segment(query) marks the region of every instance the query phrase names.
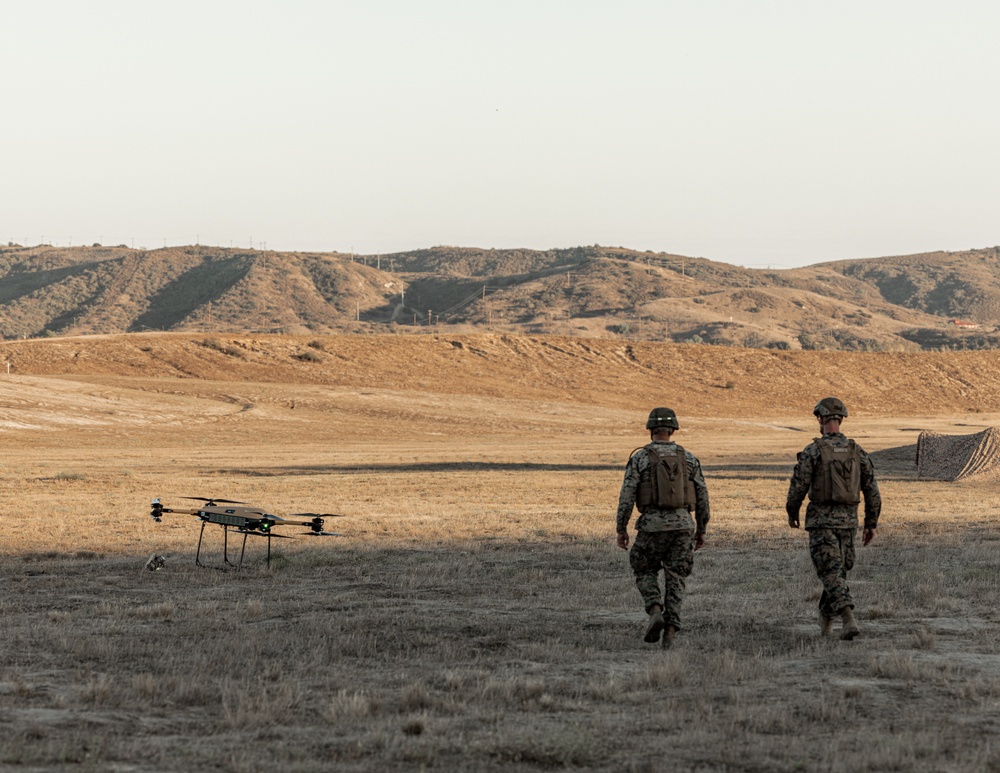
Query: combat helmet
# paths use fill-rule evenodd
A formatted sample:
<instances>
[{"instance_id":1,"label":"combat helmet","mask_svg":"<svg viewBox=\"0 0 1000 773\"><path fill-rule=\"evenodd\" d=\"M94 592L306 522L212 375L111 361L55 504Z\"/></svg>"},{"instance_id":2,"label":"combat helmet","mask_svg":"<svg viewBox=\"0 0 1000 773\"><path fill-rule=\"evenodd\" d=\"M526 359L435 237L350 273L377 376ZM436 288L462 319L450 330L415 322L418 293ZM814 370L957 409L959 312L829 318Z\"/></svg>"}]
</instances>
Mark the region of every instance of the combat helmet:
<instances>
[{"instance_id":1,"label":"combat helmet","mask_svg":"<svg viewBox=\"0 0 1000 773\"><path fill-rule=\"evenodd\" d=\"M826 397L819 401L816 405L813 412L815 416L824 421L833 417L845 418L849 415L845 404L839 398L833 397Z\"/></svg>"},{"instance_id":2,"label":"combat helmet","mask_svg":"<svg viewBox=\"0 0 1000 773\"><path fill-rule=\"evenodd\" d=\"M653 409L650 413L646 425L646 430L652 430L662 428L668 428L674 430L679 429L679 424L675 413L672 409L664 407L659 407Z\"/></svg>"}]
</instances>

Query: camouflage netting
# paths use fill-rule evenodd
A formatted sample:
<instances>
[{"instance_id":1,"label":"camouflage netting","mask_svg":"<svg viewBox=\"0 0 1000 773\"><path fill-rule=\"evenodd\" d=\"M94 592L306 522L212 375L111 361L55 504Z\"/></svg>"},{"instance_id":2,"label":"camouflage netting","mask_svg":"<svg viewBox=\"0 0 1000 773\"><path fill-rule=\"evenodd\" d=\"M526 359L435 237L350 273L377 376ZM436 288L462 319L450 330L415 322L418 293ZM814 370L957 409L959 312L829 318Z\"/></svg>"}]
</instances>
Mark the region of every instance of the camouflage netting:
<instances>
[{"instance_id":1,"label":"camouflage netting","mask_svg":"<svg viewBox=\"0 0 1000 773\"><path fill-rule=\"evenodd\" d=\"M930 479L951 481L996 478L1000 477L1000 429L991 427L981 432L968 435L947 435L926 431L920 433L917 445L917 479Z\"/></svg>"}]
</instances>

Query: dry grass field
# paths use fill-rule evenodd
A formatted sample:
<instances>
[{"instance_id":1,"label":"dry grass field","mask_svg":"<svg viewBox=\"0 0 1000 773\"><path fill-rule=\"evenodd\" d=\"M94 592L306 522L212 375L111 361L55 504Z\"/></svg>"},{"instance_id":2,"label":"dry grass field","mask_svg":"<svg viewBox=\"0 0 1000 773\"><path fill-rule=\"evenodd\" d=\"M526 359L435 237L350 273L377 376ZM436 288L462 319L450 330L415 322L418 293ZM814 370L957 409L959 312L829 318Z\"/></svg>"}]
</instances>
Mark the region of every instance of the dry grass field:
<instances>
[{"instance_id":1,"label":"dry grass field","mask_svg":"<svg viewBox=\"0 0 1000 773\"><path fill-rule=\"evenodd\" d=\"M225 340L125 336L1 344L0 357L14 366L0 377L0 511L5 535L0 552L4 654L0 677L0 769L127 771L605 770L610 771L1000 771L1000 529L994 511L1000 482L951 484L916 480L912 454L917 428L964 434L1000 423L995 357L985 353L847 356L830 365L823 354L638 346L616 360L619 343L419 337ZM656 404L677 405L683 428L677 440L701 457L714 515L688 587L679 646L667 651L641 641L645 619L624 552L614 546L614 514L624 461L645 439L645 413ZM863 636L851 642L821 639L814 615L819 592L802 532L787 529L783 504L794 455L813 437L812 403L837 391L853 410L845 429L874 455L885 502L882 525L851 575ZM270 568L264 564L264 539L250 539L242 572L195 567L198 521L180 514L153 524L147 506L152 496L181 507L185 495L251 501L280 514L314 510L345 514L327 523L344 537L275 540ZM208 527L202 557L209 564L221 561L221 528ZM143 568L152 553L167 557L159 572Z\"/></svg>"}]
</instances>

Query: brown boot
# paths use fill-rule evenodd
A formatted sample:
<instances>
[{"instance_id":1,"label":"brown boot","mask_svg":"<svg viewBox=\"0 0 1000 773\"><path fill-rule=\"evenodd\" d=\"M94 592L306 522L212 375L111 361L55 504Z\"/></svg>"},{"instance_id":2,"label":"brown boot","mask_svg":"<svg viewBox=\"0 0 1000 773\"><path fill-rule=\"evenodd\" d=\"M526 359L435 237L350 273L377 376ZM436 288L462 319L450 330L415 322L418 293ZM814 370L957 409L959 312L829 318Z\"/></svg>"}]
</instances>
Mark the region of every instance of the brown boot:
<instances>
[{"instance_id":1,"label":"brown boot","mask_svg":"<svg viewBox=\"0 0 1000 773\"><path fill-rule=\"evenodd\" d=\"M822 636L827 637L831 635L833 631L834 622L834 618L826 616L827 615L821 613L819 620Z\"/></svg>"},{"instance_id":2,"label":"brown boot","mask_svg":"<svg viewBox=\"0 0 1000 773\"><path fill-rule=\"evenodd\" d=\"M677 632L678 629L672 625L667 625L664 630L662 644L663 649L669 649L674 645Z\"/></svg>"},{"instance_id":3,"label":"brown boot","mask_svg":"<svg viewBox=\"0 0 1000 773\"><path fill-rule=\"evenodd\" d=\"M840 638L843 640L851 640L859 635L860 631L853 614L853 609L848 606L841 609L841 615L843 623Z\"/></svg>"},{"instance_id":4,"label":"brown boot","mask_svg":"<svg viewBox=\"0 0 1000 773\"><path fill-rule=\"evenodd\" d=\"M655 608L650 612L648 626L644 636L644 641L648 643L654 643L660 640L661 634L665 626L665 622L661 608Z\"/></svg>"}]
</instances>

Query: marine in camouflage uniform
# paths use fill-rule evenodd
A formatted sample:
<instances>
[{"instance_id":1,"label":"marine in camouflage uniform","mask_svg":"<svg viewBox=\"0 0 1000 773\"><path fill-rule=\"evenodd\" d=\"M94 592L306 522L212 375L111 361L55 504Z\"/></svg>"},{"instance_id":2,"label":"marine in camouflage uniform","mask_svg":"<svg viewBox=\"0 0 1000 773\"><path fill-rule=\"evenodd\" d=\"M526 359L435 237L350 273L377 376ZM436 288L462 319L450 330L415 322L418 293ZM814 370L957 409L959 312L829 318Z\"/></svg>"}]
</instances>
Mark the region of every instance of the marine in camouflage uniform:
<instances>
[{"instance_id":1,"label":"marine in camouflage uniform","mask_svg":"<svg viewBox=\"0 0 1000 773\"><path fill-rule=\"evenodd\" d=\"M858 493L865 499L863 545L868 545L874 538L881 509L881 499L873 465L867 453L858 446L856 458L859 468L856 483L859 491L842 499L853 499L854 503L821 499L830 492L818 483L825 470L821 449L824 444L846 458L850 455L853 442L840 432L840 423L848 415L846 406L839 399L831 397L819 401L814 410L823 434L800 452L790 482L786 505L789 527L799 528L799 510L808 492L810 500L806 510L805 527L808 533L811 558L823 588L819 603L821 633L828 636L832 631L833 621L840 616L843 621L841 639L853 639L860 632L853 614L855 604L847 583L847 574L853 568L855 560L855 537L858 525Z\"/></svg>"},{"instance_id":2,"label":"marine in camouflage uniform","mask_svg":"<svg viewBox=\"0 0 1000 773\"><path fill-rule=\"evenodd\" d=\"M641 514L636 523L637 534L629 555L630 564L649 619L644 641L657 642L663 632L663 645L669 648L681 627L679 614L687 577L692 573L693 551L703 546L710 513L708 493L699 460L687 450L682 450L689 483L684 483L695 499L689 506L663 507L643 504L639 495L641 486L649 486L653 475L650 448L658 455L675 455L681 448L671 440L671 435L679 426L674 412L668 408L657 408L651 412L646 425L651 437L651 445L636 450L627 463L617 509L616 525L618 546L627 550L629 545L628 526L634 506L640 506ZM664 587L662 592L658 581L661 569L664 573ZM693 519L689 507L695 511Z\"/></svg>"}]
</instances>

